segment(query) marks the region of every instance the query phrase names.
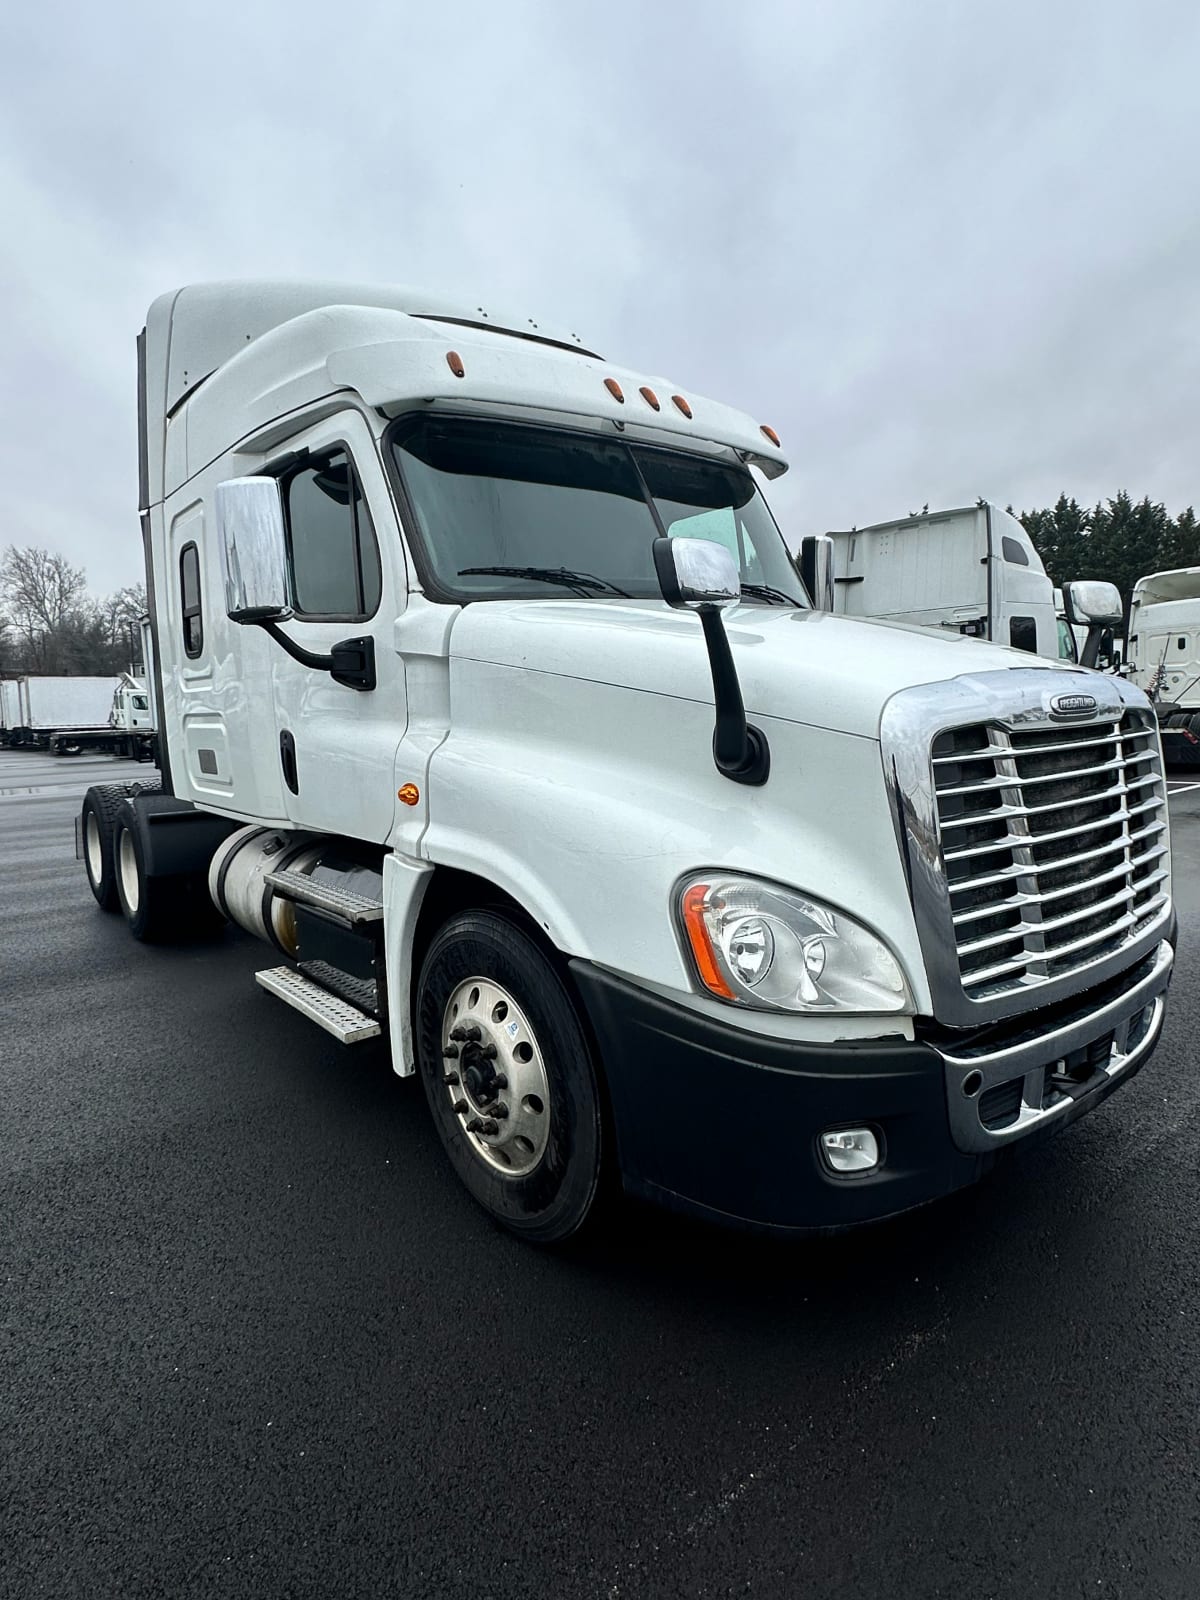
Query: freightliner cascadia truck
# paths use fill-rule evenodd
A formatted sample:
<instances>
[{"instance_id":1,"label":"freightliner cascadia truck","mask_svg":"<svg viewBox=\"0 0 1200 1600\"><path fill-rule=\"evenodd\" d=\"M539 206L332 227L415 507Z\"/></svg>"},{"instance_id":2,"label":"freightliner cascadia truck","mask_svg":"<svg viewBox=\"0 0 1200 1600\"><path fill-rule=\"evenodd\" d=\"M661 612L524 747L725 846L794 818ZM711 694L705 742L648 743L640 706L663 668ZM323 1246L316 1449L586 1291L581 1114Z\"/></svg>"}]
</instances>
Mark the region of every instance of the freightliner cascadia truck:
<instances>
[{"instance_id":1,"label":"freightliner cascadia truck","mask_svg":"<svg viewBox=\"0 0 1200 1600\"><path fill-rule=\"evenodd\" d=\"M808 593L759 488L787 465L774 429L662 378L604 360L569 332L423 292L308 283L194 286L156 300L139 343L142 529L152 616L161 785L99 786L84 798L79 841L93 893L142 939L174 938L228 918L275 950L257 982L347 1044L380 1036L399 1075L417 1075L450 1164L490 1216L530 1241L561 1241L586 1223L610 1170L629 1193L706 1217L780 1231L835 1228L891 1215L971 1183L1008 1148L1067 1125L1133 1076L1160 1037L1175 934L1161 749L1153 709L1133 685L956 635L832 614L831 549L815 541Z\"/></svg>"}]
</instances>

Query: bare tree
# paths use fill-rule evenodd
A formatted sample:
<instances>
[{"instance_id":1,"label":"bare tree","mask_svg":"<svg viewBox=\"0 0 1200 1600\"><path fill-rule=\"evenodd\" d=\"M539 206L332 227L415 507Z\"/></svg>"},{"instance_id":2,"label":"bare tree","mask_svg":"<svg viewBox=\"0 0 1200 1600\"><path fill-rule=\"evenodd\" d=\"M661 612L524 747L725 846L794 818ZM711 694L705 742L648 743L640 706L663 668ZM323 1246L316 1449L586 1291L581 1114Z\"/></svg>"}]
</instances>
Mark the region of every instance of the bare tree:
<instances>
[{"instance_id":1,"label":"bare tree","mask_svg":"<svg viewBox=\"0 0 1200 1600\"><path fill-rule=\"evenodd\" d=\"M29 667L44 672L58 654L54 644L61 636L76 631L90 607L84 570L74 567L65 557L34 547L9 547L0 565L0 593L15 632L22 638Z\"/></svg>"}]
</instances>

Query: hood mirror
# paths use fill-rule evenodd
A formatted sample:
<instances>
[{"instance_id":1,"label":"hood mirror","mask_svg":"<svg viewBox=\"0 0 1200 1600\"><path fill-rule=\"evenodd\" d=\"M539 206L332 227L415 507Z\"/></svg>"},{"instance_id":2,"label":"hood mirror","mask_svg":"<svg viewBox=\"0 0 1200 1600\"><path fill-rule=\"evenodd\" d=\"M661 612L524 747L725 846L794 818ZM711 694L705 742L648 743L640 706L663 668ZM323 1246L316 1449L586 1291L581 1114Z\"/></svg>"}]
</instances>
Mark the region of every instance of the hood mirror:
<instances>
[{"instance_id":1,"label":"hood mirror","mask_svg":"<svg viewBox=\"0 0 1200 1600\"><path fill-rule=\"evenodd\" d=\"M655 539L652 554L663 597L672 607L694 611L699 616L707 649L714 691L715 717L713 760L719 772L732 781L757 786L766 782L770 768L770 749L761 730L747 723L737 672L721 613L741 598L741 575L738 563L731 551L718 542L682 537Z\"/></svg>"}]
</instances>

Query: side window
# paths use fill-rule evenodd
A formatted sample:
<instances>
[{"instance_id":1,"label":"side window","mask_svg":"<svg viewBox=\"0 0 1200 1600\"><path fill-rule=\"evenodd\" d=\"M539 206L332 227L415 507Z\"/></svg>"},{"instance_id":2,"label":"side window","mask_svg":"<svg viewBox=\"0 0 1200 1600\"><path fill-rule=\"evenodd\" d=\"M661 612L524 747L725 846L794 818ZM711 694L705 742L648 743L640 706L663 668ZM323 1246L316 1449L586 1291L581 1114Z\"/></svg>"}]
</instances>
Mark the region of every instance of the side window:
<instances>
[{"instance_id":1,"label":"side window","mask_svg":"<svg viewBox=\"0 0 1200 1600\"><path fill-rule=\"evenodd\" d=\"M1001 545L1003 559L1010 564L1028 567L1029 563L1027 553L1019 541L1007 535L1002 535Z\"/></svg>"},{"instance_id":2,"label":"side window","mask_svg":"<svg viewBox=\"0 0 1200 1600\"><path fill-rule=\"evenodd\" d=\"M345 451L339 450L303 467L285 482L284 499L294 600L298 616L362 621L376 613L381 599L381 565L376 538L357 474Z\"/></svg>"},{"instance_id":3,"label":"side window","mask_svg":"<svg viewBox=\"0 0 1200 1600\"><path fill-rule=\"evenodd\" d=\"M196 659L201 655L203 647L203 629L199 558L196 544L192 542L184 546L180 555L180 582L182 629L185 654L191 659Z\"/></svg>"},{"instance_id":4,"label":"side window","mask_svg":"<svg viewBox=\"0 0 1200 1600\"><path fill-rule=\"evenodd\" d=\"M1057 621L1059 659L1077 661L1078 657L1076 643L1073 632L1064 619L1060 618Z\"/></svg>"},{"instance_id":5,"label":"side window","mask_svg":"<svg viewBox=\"0 0 1200 1600\"><path fill-rule=\"evenodd\" d=\"M1037 643L1036 619L1031 617L1011 617L1010 622L1010 643L1012 647L1032 653L1036 653Z\"/></svg>"}]
</instances>

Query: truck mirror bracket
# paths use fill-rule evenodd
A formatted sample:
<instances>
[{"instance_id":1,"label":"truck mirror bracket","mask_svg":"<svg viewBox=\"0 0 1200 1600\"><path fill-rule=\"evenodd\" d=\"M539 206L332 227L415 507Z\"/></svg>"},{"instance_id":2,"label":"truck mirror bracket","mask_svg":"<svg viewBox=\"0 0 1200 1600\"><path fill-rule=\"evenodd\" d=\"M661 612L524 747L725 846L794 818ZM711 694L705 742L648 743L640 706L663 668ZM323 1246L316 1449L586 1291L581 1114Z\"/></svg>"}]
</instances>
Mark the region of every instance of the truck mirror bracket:
<instances>
[{"instance_id":1,"label":"truck mirror bracket","mask_svg":"<svg viewBox=\"0 0 1200 1600\"><path fill-rule=\"evenodd\" d=\"M373 636L360 636L339 641L333 645L329 654L325 655L307 650L283 632L272 619L263 619L257 624L295 660L306 667L329 672L336 683L361 691L374 690L377 684L374 642Z\"/></svg>"},{"instance_id":2,"label":"truck mirror bracket","mask_svg":"<svg viewBox=\"0 0 1200 1600\"><path fill-rule=\"evenodd\" d=\"M765 785L770 773L770 752L767 740L761 730L747 722L738 678L719 606L698 607L711 668L716 716L713 738L713 759L719 772L732 781L754 786Z\"/></svg>"}]
</instances>

